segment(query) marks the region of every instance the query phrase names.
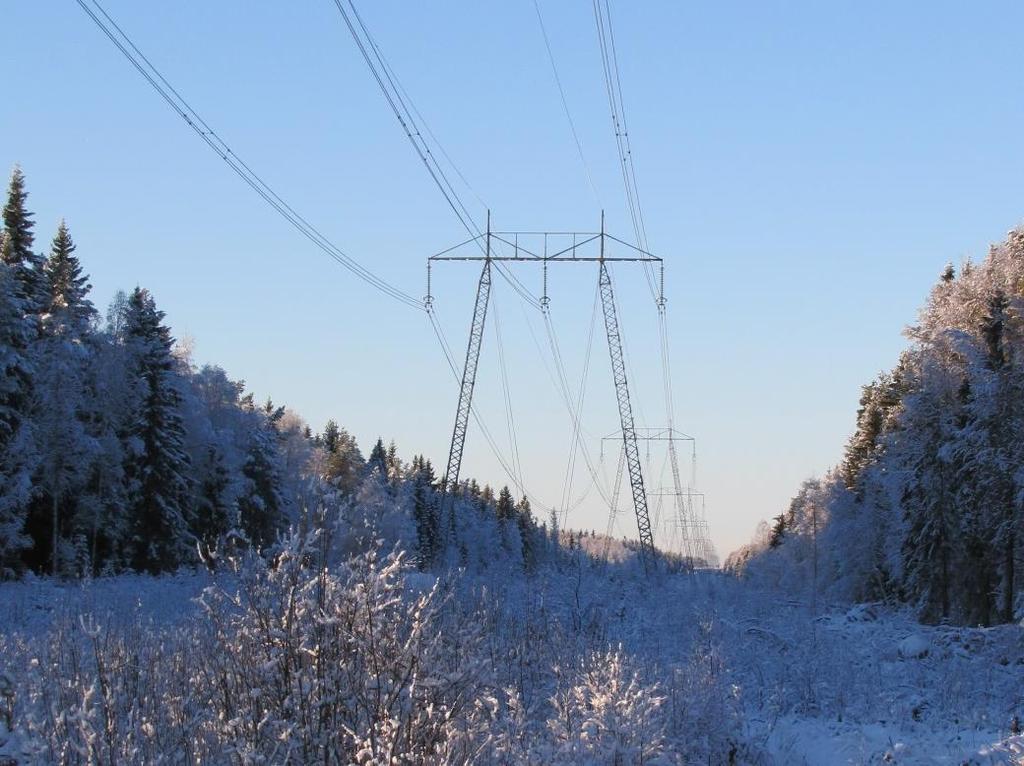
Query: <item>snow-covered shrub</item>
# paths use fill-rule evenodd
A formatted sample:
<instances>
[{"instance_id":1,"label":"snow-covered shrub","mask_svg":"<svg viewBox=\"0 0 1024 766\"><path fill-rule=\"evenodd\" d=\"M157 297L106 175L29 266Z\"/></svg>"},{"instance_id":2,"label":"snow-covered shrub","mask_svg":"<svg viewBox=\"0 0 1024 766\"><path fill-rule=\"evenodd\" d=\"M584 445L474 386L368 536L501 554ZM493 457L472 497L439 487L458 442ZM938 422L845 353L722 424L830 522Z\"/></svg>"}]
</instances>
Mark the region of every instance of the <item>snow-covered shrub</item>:
<instances>
[{"instance_id":1,"label":"snow-covered shrub","mask_svg":"<svg viewBox=\"0 0 1024 766\"><path fill-rule=\"evenodd\" d=\"M555 755L564 762L624 764L650 763L664 750L665 726L662 708L664 699L656 685L644 685L636 671L630 668L620 648L590 655L583 659L583 667L569 674L569 682L557 690L552 700L555 715L547 724L556 744Z\"/></svg>"},{"instance_id":2,"label":"snow-covered shrub","mask_svg":"<svg viewBox=\"0 0 1024 766\"><path fill-rule=\"evenodd\" d=\"M205 667L215 699L217 736L241 761L294 759L299 762L393 763L427 761L451 751L451 745L468 728L481 690L482 664L478 654L479 630L472 621L439 629L439 615L443 602L436 588L410 596L403 581L404 563L401 553L381 558L376 549L357 555L336 569L310 565L309 558L318 554L316 540L293 537L272 564L253 556L240 567L237 591L214 586L204 591L202 602L214 636L215 651Z\"/></svg>"}]
</instances>

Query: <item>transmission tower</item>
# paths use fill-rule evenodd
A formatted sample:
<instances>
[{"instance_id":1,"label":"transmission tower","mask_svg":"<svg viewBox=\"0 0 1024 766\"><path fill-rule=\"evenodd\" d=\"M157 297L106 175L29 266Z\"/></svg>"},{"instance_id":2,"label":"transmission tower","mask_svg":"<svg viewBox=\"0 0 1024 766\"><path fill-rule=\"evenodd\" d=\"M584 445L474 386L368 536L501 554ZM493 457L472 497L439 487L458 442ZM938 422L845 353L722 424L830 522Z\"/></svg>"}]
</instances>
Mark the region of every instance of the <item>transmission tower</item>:
<instances>
[{"instance_id":1,"label":"transmission tower","mask_svg":"<svg viewBox=\"0 0 1024 766\"><path fill-rule=\"evenodd\" d=\"M576 263L597 263L599 267L598 280L621 429L626 468L630 480L639 536L641 556L645 569L649 571L655 566L655 549L624 360L622 339L608 264L612 262L628 262L657 265L663 277L662 259L605 232L603 211L600 232L493 232L488 212L487 231L430 257L427 262L427 294L425 301L428 311L432 304L431 283L431 268L434 263L445 261L483 261L483 267L479 281L447 466L442 482L442 508L450 508L451 496L458 484L491 287L492 265L510 262L541 264L543 271L543 294L540 300L541 309L546 311L550 300L547 294L547 268L553 264ZM611 246L626 248L628 255L610 255ZM549 253L549 244L571 242ZM498 251L503 246L513 249L511 256ZM478 248L480 252L465 254L468 247Z\"/></svg>"},{"instance_id":2,"label":"transmission tower","mask_svg":"<svg viewBox=\"0 0 1024 766\"><path fill-rule=\"evenodd\" d=\"M695 492L696 451L694 438L671 427L638 427L635 431L637 440L646 443L663 442L667 445L668 460L672 473L672 486L648 492L649 504L652 498L671 498L675 512L673 523L680 534L680 554L692 564L702 561L710 563L715 554L707 530L707 523L702 514L698 517L693 500L699 497L703 503L703 493ZM679 464L677 446L678 442L690 442L693 452L691 462L691 476L688 484L684 487ZM602 449L605 441L620 441L622 431L617 431L602 438Z\"/></svg>"},{"instance_id":3,"label":"transmission tower","mask_svg":"<svg viewBox=\"0 0 1024 766\"><path fill-rule=\"evenodd\" d=\"M684 493L687 511L685 515L677 517L674 521L675 527L680 533L689 537L691 546L694 566L699 566L701 561L707 568L715 568L719 559L710 538L705 513L705 494L688 488ZM673 487L661 487L649 493L650 498L677 498L678 494ZM694 500L699 500L700 505L699 511Z\"/></svg>"}]
</instances>

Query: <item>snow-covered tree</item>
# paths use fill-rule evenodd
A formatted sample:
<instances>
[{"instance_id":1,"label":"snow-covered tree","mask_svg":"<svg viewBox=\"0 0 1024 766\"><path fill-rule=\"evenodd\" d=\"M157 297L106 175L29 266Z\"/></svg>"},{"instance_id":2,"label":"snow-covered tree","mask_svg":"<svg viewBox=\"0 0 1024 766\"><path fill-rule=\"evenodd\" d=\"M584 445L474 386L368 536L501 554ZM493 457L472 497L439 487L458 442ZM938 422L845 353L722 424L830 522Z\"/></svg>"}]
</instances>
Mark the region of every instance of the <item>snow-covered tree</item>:
<instances>
[{"instance_id":1,"label":"snow-covered tree","mask_svg":"<svg viewBox=\"0 0 1024 766\"><path fill-rule=\"evenodd\" d=\"M137 569L155 572L175 567L187 558L191 547L188 535L189 459L183 447L184 433L182 422L180 385L172 352L173 342L169 328L163 324L164 313L158 310L149 292L137 287L129 299L126 318L125 341L131 372L137 383L135 408L127 458L126 477L129 483L130 515L132 527L130 546L131 564Z\"/></svg>"},{"instance_id":2,"label":"snow-covered tree","mask_svg":"<svg viewBox=\"0 0 1024 766\"><path fill-rule=\"evenodd\" d=\"M31 543L23 531L31 489L31 477L36 458L33 442L31 424L27 419L33 367L29 346L33 331L25 316L24 301L21 297L14 268L3 262L0 266L0 576L21 570L20 555Z\"/></svg>"},{"instance_id":3,"label":"snow-covered tree","mask_svg":"<svg viewBox=\"0 0 1024 766\"><path fill-rule=\"evenodd\" d=\"M43 271L43 258L32 249L34 241L32 214L26 208L28 193L25 187L25 177L19 166L15 166L11 176L6 203L3 209L4 234L0 259L13 269L17 293L24 303L25 311L36 323L48 304L48 292Z\"/></svg>"},{"instance_id":4,"label":"snow-covered tree","mask_svg":"<svg viewBox=\"0 0 1024 766\"><path fill-rule=\"evenodd\" d=\"M49 334L59 336L69 340L80 341L88 334L96 317L96 311L88 296L91 286L75 253L76 247L70 235L66 223L62 220L52 243L50 253L43 267L48 293L48 302L45 310L44 327Z\"/></svg>"}]
</instances>

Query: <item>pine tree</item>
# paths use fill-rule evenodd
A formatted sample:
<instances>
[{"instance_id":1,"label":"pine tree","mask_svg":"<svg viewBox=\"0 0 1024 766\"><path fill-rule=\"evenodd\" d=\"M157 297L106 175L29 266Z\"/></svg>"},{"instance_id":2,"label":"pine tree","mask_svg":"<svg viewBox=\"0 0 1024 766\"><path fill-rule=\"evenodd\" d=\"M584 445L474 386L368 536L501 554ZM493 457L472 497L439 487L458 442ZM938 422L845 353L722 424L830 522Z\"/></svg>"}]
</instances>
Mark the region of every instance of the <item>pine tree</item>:
<instances>
[{"instance_id":1,"label":"pine tree","mask_svg":"<svg viewBox=\"0 0 1024 766\"><path fill-rule=\"evenodd\" d=\"M181 400L172 352L173 342L169 328L162 324L164 313L158 310L149 292L137 287L130 297L126 313L125 340L138 389L126 474L131 486L128 496L134 501L129 512L132 525L130 560L135 569L154 573L175 568L184 561L191 546L188 531L189 459L183 447L184 431L181 414Z\"/></svg>"},{"instance_id":2,"label":"pine tree","mask_svg":"<svg viewBox=\"0 0 1024 766\"><path fill-rule=\"evenodd\" d=\"M506 485L500 490L495 508L496 515L499 521L503 522L511 520L515 517L515 502L508 486Z\"/></svg>"}]
</instances>

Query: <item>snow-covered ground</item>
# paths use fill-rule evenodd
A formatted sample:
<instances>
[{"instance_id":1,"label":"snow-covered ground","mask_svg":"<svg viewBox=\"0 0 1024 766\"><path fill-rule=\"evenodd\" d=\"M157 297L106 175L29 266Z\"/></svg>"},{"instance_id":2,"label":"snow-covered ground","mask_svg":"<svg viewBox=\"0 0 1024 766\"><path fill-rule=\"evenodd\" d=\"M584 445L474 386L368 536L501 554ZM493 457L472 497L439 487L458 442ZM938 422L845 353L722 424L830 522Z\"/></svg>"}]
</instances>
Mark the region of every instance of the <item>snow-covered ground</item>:
<instances>
[{"instance_id":1,"label":"snow-covered ground","mask_svg":"<svg viewBox=\"0 0 1024 766\"><path fill-rule=\"evenodd\" d=\"M812 610L811 605L786 601L776 593L760 591L724 575L710 572L665 579L652 588L632 582L591 595L595 604L620 603L619 617L608 622L610 638L666 667L703 655L735 696L734 708L744 728L740 739L770 764L843 764L880 763L915 764L1024 764L1024 740L1011 731L1024 725L1024 627L1019 625L977 629L921 626L910 615L873 605Z\"/></svg>"},{"instance_id":2,"label":"snow-covered ground","mask_svg":"<svg viewBox=\"0 0 1024 766\"><path fill-rule=\"evenodd\" d=\"M871 605L845 609L819 608L817 616L808 604L791 602L718 573L662 575L649 582L627 569L602 570L585 563L566 571L544 570L531 579L464 576L453 588L454 601L486 615L485 640L496 685L518 686L527 715L542 715L543 703L530 707L530 695L547 698L558 685L558 665L566 658L617 646L659 702L659 720L668 734L652 763L768 763L791 764L1024 764L1024 738L1013 734L1015 716L1024 719L1024 626L977 629L920 626L911 616ZM13 704L12 726L20 732L20 686L33 677L32 663L42 661L55 632L87 632L99 625L109 634L168 631L201 618L195 599L215 578L207 572L157 578L128 576L99 580L83 585L59 585L42 580L0 585L0 670L13 688L11 695L0 688L0 704ZM406 581L406 592L424 592L433 579L416 573ZM16 737L0 748L0 756L11 754L24 744ZM524 659L539 666L523 671Z\"/></svg>"}]
</instances>

